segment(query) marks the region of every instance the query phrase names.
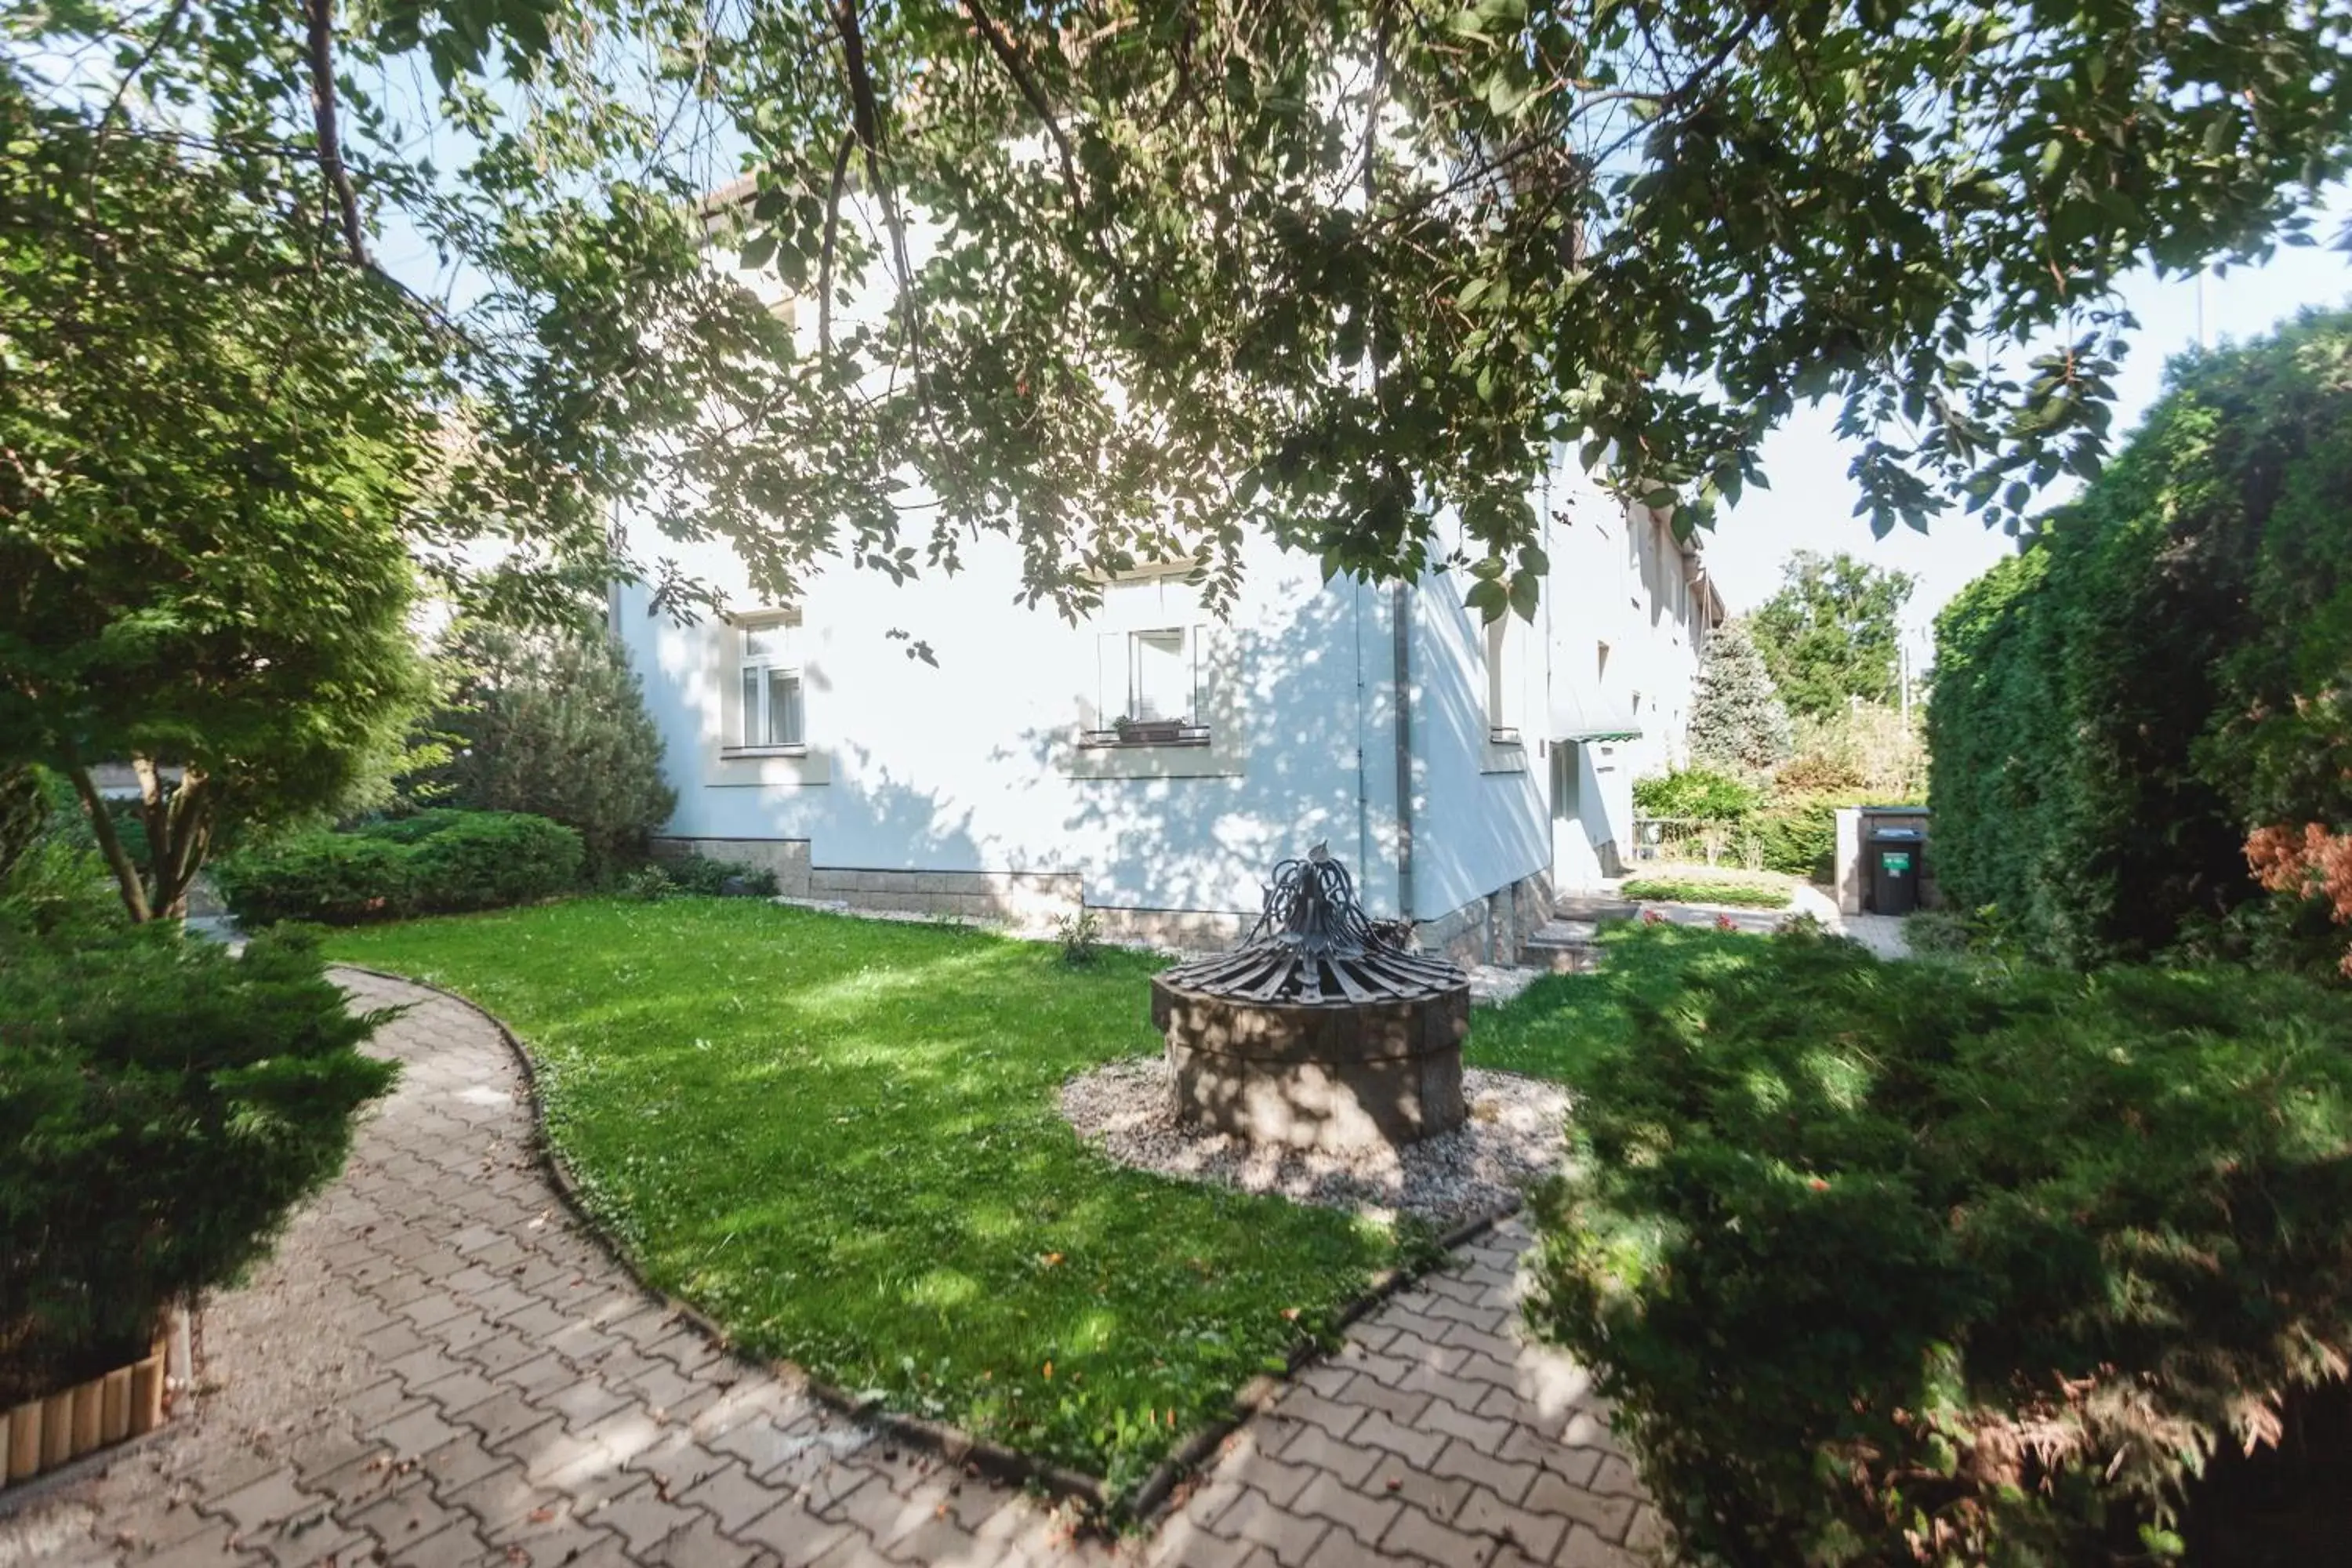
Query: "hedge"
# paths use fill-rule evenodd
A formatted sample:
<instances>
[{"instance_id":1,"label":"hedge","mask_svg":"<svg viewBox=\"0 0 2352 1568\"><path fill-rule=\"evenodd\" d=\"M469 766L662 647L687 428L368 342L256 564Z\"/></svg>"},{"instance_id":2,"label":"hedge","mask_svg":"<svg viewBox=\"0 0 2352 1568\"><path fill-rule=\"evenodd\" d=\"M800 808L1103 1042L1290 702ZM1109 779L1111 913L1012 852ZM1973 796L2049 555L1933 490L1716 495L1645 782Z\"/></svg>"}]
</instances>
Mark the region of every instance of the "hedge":
<instances>
[{"instance_id":1,"label":"hedge","mask_svg":"<svg viewBox=\"0 0 2352 1568\"><path fill-rule=\"evenodd\" d=\"M212 872L224 900L241 922L254 926L291 920L340 925L418 914L485 910L541 900L575 888L580 882L584 853L576 831L525 813L435 811L369 825L347 833L315 832L295 836L267 847L226 858Z\"/></svg>"},{"instance_id":2,"label":"hedge","mask_svg":"<svg viewBox=\"0 0 2352 1568\"><path fill-rule=\"evenodd\" d=\"M2091 977L2026 965L1883 963L1852 942L1801 931L1719 946L1685 969L1670 999L1628 998L1632 1026L1582 1072L1570 1176L1541 1193L1535 1325L1591 1365L1687 1562L1741 1564L2109 1563L2172 1552L2184 1528L2170 1514L2206 1455L2288 1418L2352 1355L2352 1016L2329 992L2291 976L2117 968ZM1610 963L1644 973L1665 958L1655 934L1633 930Z\"/></svg>"},{"instance_id":3,"label":"hedge","mask_svg":"<svg viewBox=\"0 0 2352 1568\"><path fill-rule=\"evenodd\" d=\"M84 930L71 942L16 940L0 945L0 1145L11 1152L0 1167L0 1409L103 1372L142 1354L163 1307L201 1289L230 1282L264 1254L289 1210L341 1168L358 1109L390 1085L394 1068L357 1050L388 1015L351 1013L311 942L298 934L257 936L239 955L161 925L93 940Z\"/></svg>"},{"instance_id":4,"label":"hedge","mask_svg":"<svg viewBox=\"0 0 2352 1568\"><path fill-rule=\"evenodd\" d=\"M2074 502L2053 514L2025 552L1971 584L1937 619L1937 676L1927 714L1937 874L1947 897L1962 909L1993 908L2032 954L2076 966L2142 959L2192 944L2200 953L2298 963L2331 951L2305 942L2326 920L2263 894L2248 871L2244 842L2257 826L2352 823L2352 383L2339 368L2352 356L2352 315L2307 313L2268 341L2175 362L2168 392L2112 464Z\"/></svg>"}]
</instances>

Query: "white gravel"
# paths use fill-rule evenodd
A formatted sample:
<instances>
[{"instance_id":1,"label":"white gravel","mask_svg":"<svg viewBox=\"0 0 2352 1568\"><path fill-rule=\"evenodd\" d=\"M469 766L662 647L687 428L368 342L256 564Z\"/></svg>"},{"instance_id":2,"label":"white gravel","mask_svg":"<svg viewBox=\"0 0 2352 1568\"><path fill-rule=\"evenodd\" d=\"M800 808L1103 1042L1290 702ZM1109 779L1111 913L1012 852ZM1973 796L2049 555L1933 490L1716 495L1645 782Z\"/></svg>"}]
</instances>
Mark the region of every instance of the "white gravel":
<instances>
[{"instance_id":1,"label":"white gravel","mask_svg":"<svg viewBox=\"0 0 2352 1568\"><path fill-rule=\"evenodd\" d=\"M1235 1137L1185 1129L1175 1121L1165 1058L1150 1057L1119 1060L1066 1081L1061 1092L1061 1110L1081 1137L1120 1163L1187 1179L1286 1196L1299 1202L1360 1212L1386 1221L1406 1212L1444 1226L1496 1212L1518 1196L1525 1185L1560 1166L1569 1096L1557 1084L1507 1073L1466 1068L1464 1077L1471 1119L1463 1128L1403 1147L1341 1154L1254 1145Z\"/></svg>"}]
</instances>

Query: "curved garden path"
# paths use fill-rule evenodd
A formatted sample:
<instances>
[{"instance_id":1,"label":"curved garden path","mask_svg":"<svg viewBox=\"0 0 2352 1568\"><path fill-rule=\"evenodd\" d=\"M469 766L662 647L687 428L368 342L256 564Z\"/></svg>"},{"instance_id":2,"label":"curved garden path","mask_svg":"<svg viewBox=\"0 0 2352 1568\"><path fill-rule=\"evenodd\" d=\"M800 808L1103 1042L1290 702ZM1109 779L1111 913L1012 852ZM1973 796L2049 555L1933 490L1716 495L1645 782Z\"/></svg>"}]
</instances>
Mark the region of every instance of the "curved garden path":
<instances>
[{"instance_id":1,"label":"curved garden path","mask_svg":"<svg viewBox=\"0 0 2352 1568\"><path fill-rule=\"evenodd\" d=\"M97 1476L38 1490L0 1516L0 1566L213 1563L713 1568L809 1564L1216 1564L1223 1568L1296 1568L1380 1561L1504 1568L1528 1563L1633 1564L1655 1526L1573 1366L1512 1336L1519 1227L1508 1225L1356 1326L1342 1354L1311 1371L1232 1440L1213 1469L1150 1539L1118 1545L1075 1540L1040 1503L956 1470L829 1410L791 1382L725 1357L635 1285L572 1220L534 1161L523 1078L495 1027L469 1005L415 985L341 971L358 1001L415 1004L375 1044L406 1064L399 1089L367 1119L342 1178L296 1217L273 1262L205 1313L195 1410Z\"/></svg>"}]
</instances>

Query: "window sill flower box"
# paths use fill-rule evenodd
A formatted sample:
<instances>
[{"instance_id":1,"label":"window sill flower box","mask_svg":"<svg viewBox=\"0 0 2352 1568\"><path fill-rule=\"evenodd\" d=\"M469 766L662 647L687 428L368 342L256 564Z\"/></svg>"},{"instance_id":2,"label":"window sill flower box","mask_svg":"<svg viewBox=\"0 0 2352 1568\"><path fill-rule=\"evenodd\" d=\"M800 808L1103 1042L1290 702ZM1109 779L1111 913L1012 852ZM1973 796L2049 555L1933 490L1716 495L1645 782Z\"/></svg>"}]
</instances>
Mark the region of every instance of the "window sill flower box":
<instances>
[{"instance_id":1,"label":"window sill flower box","mask_svg":"<svg viewBox=\"0 0 2352 1568\"><path fill-rule=\"evenodd\" d=\"M1182 746L1206 746L1211 739L1209 726L1181 721L1129 721L1106 730L1084 731L1080 744L1088 748Z\"/></svg>"}]
</instances>

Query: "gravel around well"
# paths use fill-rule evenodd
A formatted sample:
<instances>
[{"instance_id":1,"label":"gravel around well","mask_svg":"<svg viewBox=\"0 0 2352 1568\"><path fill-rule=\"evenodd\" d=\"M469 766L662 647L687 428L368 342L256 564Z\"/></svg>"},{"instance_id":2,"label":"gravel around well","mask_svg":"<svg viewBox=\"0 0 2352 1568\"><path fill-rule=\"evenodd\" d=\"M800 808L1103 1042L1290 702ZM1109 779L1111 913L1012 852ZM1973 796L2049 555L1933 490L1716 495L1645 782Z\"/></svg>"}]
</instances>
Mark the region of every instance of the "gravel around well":
<instances>
[{"instance_id":1,"label":"gravel around well","mask_svg":"<svg viewBox=\"0 0 2352 1568\"><path fill-rule=\"evenodd\" d=\"M1386 1220L1404 1212L1444 1225L1496 1213L1518 1197L1526 1184L1559 1168L1565 1157L1564 1127L1570 1097L1555 1083L1508 1073L1467 1068L1464 1086L1472 1118L1462 1129L1394 1150L1334 1153L1257 1146L1229 1135L1188 1130L1175 1121L1165 1058L1147 1056L1115 1062L1067 1080L1061 1090L1061 1110L1080 1137L1122 1164L1325 1206L1360 1211Z\"/></svg>"}]
</instances>

